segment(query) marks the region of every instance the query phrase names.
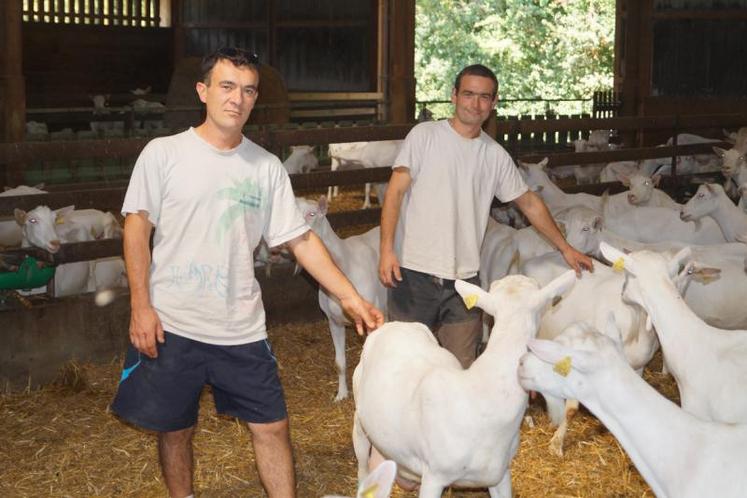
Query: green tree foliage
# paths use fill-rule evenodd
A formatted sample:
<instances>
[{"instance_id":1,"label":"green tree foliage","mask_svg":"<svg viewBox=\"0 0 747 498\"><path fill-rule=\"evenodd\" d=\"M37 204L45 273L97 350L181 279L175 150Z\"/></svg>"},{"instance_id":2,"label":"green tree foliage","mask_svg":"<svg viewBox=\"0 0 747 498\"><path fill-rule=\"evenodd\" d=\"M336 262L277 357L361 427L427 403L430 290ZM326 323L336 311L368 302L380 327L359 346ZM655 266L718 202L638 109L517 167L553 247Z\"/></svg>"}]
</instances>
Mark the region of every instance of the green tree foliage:
<instances>
[{"instance_id":1,"label":"green tree foliage","mask_svg":"<svg viewBox=\"0 0 747 498\"><path fill-rule=\"evenodd\" d=\"M495 70L499 77L501 98L589 98L594 90L611 88L612 83L614 48L615 0L417 0L415 70L418 100L436 100L448 98L455 74L464 66L473 63L482 63ZM557 112L569 112L561 106L556 106Z\"/></svg>"}]
</instances>

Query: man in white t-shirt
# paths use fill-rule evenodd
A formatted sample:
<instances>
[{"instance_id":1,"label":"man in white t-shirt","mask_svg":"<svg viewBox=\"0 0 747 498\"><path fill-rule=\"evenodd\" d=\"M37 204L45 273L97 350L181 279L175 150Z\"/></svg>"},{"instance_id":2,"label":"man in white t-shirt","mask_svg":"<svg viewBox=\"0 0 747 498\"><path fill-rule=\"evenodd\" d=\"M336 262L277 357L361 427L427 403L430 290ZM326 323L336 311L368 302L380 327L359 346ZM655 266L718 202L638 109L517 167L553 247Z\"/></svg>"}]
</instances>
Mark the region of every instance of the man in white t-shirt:
<instances>
[{"instance_id":1,"label":"man in white t-shirt","mask_svg":"<svg viewBox=\"0 0 747 498\"><path fill-rule=\"evenodd\" d=\"M536 228L559 249L570 266L580 273L581 267L592 269L591 259L567 244L541 198L529 190L507 152L480 128L497 102L498 81L491 70L479 64L464 68L457 76L451 98L455 112L449 120L421 123L410 131L395 162L383 205L381 220L380 279L389 289L388 311L390 320L419 321L429 326L441 345L453 353L465 368L475 360L481 333L481 315L477 308L467 311L454 289L454 279L462 279L478 284L479 254L488 220L490 206L494 196L505 202L513 201ZM400 261L394 251L394 236L398 222L403 235Z\"/></svg>"},{"instance_id":2,"label":"man in white t-shirt","mask_svg":"<svg viewBox=\"0 0 747 498\"><path fill-rule=\"evenodd\" d=\"M319 238L310 231L296 204L290 181L279 159L241 135L258 94L259 74L257 56L238 49L224 48L203 59L202 80L196 84L197 93L206 106L206 119L201 125L176 135L153 140L144 148L134 168L122 210L125 218L124 251L131 293L130 347L112 409L115 414L134 425L158 432L160 462L168 492L172 498L192 497L192 437L197 419L200 394L205 384L211 385L217 411L248 422L260 478L270 497L295 497L295 482L287 412L274 358L267 337L260 287L254 277L253 252L262 237L270 247L286 244L301 265L341 303L361 334L384 323L382 313L362 298L334 263ZM155 227L152 256L148 238Z\"/></svg>"}]
</instances>

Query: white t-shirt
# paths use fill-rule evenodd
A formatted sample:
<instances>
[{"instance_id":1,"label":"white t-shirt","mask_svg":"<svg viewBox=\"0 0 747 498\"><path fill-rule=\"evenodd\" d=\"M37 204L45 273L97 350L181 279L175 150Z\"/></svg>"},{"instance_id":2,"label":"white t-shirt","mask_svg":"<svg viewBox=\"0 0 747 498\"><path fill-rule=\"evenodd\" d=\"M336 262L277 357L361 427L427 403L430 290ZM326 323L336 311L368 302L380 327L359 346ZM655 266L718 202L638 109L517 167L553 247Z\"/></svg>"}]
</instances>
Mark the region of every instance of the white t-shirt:
<instances>
[{"instance_id":1,"label":"white t-shirt","mask_svg":"<svg viewBox=\"0 0 747 498\"><path fill-rule=\"evenodd\" d=\"M218 345L244 344L266 338L265 315L259 286L254 275L253 252L263 236L271 248L292 239L310 230L297 208L289 179L278 158L244 137L237 148L225 151L214 148L191 128L179 134L155 139L146 145L135 164L122 209L122 214L146 211L155 228L150 275L150 297L165 330L195 340Z\"/></svg>"},{"instance_id":2,"label":"white t-shirt","mask_svg":"<svg viewBox=\"0 0 747 498\"><path fill-rule=\"evenodd\" d=\"M403 201L399 223L403 226L401 266L446 279L465 279L475 276L479 269L479 252L487 225L490 205L494 196L507 203L526 192L528 188L508 153L484 132L474 139L464 138L455 131L447 120L422 123L414 127L407 136L393 167L408 167L412 180L411 186Z\"/></svg>"}]
</instances>

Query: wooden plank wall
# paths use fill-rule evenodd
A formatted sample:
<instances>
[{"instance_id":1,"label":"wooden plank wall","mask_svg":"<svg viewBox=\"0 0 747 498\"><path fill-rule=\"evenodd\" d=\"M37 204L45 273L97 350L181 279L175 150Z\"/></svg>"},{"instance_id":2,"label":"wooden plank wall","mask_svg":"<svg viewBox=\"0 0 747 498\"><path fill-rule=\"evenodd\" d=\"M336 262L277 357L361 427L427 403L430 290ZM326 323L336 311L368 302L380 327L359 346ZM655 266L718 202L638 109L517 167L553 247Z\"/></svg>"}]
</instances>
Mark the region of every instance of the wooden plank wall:
<instances>
[{"instance_id":1,"label":"wooden plank wall","mask_svg":"<svg viewBox=\"0 0 747 498\"><path fill-rule=\"evenodd\" d=\"M91 106L88 94L105 93L128 94L132 88L151 86L154 93L166 94L172 71L172 30L167 28L141 28L106 26L24 23L23 30L23 68L26 81L27 108Z\"/></svg>"}]
</instances>

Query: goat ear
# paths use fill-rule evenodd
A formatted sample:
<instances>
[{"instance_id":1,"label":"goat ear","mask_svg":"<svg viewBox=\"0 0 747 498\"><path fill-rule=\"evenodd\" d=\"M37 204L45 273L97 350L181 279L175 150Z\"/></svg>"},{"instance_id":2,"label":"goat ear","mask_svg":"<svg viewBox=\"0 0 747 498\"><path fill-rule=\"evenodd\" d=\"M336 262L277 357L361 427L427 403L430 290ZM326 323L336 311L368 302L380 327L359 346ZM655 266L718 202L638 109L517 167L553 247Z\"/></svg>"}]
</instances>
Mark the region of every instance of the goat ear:
<instances>
[{"instance_id":1,"label":"goat ear","mask_svg":"<svg viewBox=\"0 0 747 498\"><path fill-rule=\"evenodd\" d=\"M634 260L628 255L604 242L600 242L600 251L605 259L613 264L613 268L626 268L633 271L634 267Z\"/></svg>"},{"instance_id":2,"label":"goat ear","mask_svg":"<svg viewBox=\"0 0 747 498\"><path fill-rule=\"evenodd\" d=\"M547 166L549 162L549 158L548 157L544 157L537 165L543 170L546 170L546 166Z\"/></svg>"},{"instance_id":3,"label":"goat ear","mask_svg":"<svg viewBox=\"0 0 747 498\"><path fill-rule=\"evenodd\" d=\"M43 182L38 184L37 184L32 187L40 190L45 188L45 183Z\"/></svg>"},{"instance_id":4,"label":"goat ear","mask_svg":"<svg viewBox=\"0 0 747 498\"><path fill-rule=\"evenodd\" d=\"M26 220L26 215L27 215L26 211L16 208L14 210L14 217L16 222L19 226L23 226L25 224Z\"/></svg>"},{"instance_id":5,"label":"goat ear","mask_svg":"<svg viewBox=\"0 0 747 498\"><path fill-rule=\"evenodd\" d=\"M557 226L564 238L567 238L567 228L565 222L557 220L555 220Z\"/></svg>"},{"instance_id":6,"label":"goat ear","mask_svg":"<svg viewBox=\"0 0 747 498\"><path fill-rule=\"evenodd\" d=\"M569 348L562 345L554 341L535 339L528 340L528 347L530 351L543 361L554 365L553 370L559 375L566 377L572 369L582 372L586 372L590 370L594 363L594 355L590 353Z\"/></svg>"},{"instance_id":7,"label":"goat ear","mask_svg":"<svg viewBox=\"0 0 747 498\"><path fill-rule=\"evenodd\" d=\"M54 213L57 218L65 216L74 210L75 210L75 205L69 205L71 206L67 206L54 210Z\"/></svg>"},{"instance_id":8,"label":"goat ear","mask_svg":"<svg viewBox=\"0 0 747 498\"><path fill-rule=\"evenodd\" d=\"M662 175L660 174L656 174L652 176L652 181L654 185L654 186L658 187L662 178Z\"/></svg>"},{"instance_id":9,"label":"goat ear","mask_svg":"<svg viewBox=\"0 0 747 498\"><path fill-rule=\"evenodd\" d=\"M376 467L363 481L360 485L355 498L389 498L396 474L396 463L390 460L385 460Z\"/></svg>"},{"instance_id":10,"label":"goat ear","mask_svg":"<svg viewBox=\"0 0 747 498\"><path fill-rule=\"evenodd\" d=\"M557 297L565 293L573 287L577 279L575 272L572 270L568 270L551 281L540 290L540 294L541 306L543 306L547 303L552 302Z\"/></svg>"},{"instance_id":11,"label":"goat ear","mask_svg":"<svg viewBox=\"0 0 747 498\"><path fill-rule=\"evenodd\" d=\"M603 218L600 216L596 216L593 221L592 226L593 229L598 231L602 229L603 227Z\"/></svg>"},{"instance_id":12,"label":"goat ear","mask_svg":"<svg viewBox=\"0 0 747 498\"><path fill-rule=\"evenodd\" d=\"M692 257L692 249L688 246L682 249L678 252L669 260L668 265L668 273L671 278L675 278L680 270L680 266L684 265L686 261Z\"/></svg>"},{"instance_id":13,"label":"goat ear","mask_svg":"<svg viewBox=\"0 0 747 498\"><path fill-rule=\"evenodd\" d=\"M467 309L470 309L477 306L485 311L489 314L494 314L493 303L489 293L486 292L478 286L461 280L455 280L455 289L462 298Z\"/></svg>"},{"instance_id":14,"label":"goat ear","mask_svg":"<svg viewBox=\"0 0 747 498\"><path fill-rule=\"evenodd\" d=\"M707 183L705 184L704 184L709 193L713 194L717 191L716 190L713 184Z\"/></svg>"},{"instance_id":15,"label":"goat ear","mask_svg":"<svg viewBox=\"0 0 747 498\"><path fill-rule=\"evenodd\" d=\"M717 268L707 267L697 267L696 265L694 272L693 272L695 280L702 283L702 284L706 285L718 279L721 273L721 269Z\"/></svg>"},{"instance_id":16,"label":"goat ear","mask_svg":"<svg viewBox=\"0 0 747 498\"><path fill-rule=\"evenodd\" d=\"M713 146L712 149L716 155L723 158L726 152L726 150L722 148L715 146Z\"/></svg>"},{"instance_id":17,"label":"goat ear","mask_svg":"<svg viewBox=\"0 0 747 498\"><path fill-rule=\"evenodd\" d=\"M618 177L619 181L625 186L630 186L630 177L627 175L622 173L618 175Z\"/></svg>"}]
</instances>

